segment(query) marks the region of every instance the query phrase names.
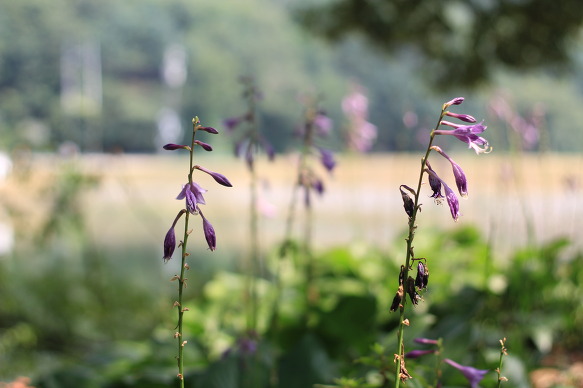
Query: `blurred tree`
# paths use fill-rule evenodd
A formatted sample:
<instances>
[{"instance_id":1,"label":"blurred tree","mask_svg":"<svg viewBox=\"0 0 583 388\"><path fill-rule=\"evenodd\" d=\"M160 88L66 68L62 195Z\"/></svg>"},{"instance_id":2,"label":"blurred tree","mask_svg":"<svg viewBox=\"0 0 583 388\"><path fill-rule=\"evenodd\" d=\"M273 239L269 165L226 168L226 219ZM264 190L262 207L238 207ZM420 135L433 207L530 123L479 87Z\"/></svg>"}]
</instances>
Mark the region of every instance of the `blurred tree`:
<instances>
[{"instance_id":1,"label":"blurred tree","mask_svg":"<svg viewBox=\"0 0 583 388\"><path fill-rule=\"evenodd\" d=\"M469 1L449 0L426 1L420 0L335 0L322 2L318 5L303 5L294 11L297 19L312 32L333 41L337 41L348 35L356 33L361 35L376 48L388 53L395 53L399 48L410 47L421 56L426 75L439 86L454 85L474 86L480 82L488 80L496 67L506 67L519 70L546 67L561 67L569 62L569 45L579 32L583 21L579 0L561 0L550 3L545 0L473 0Z\"/></svg>"}]
</instances>

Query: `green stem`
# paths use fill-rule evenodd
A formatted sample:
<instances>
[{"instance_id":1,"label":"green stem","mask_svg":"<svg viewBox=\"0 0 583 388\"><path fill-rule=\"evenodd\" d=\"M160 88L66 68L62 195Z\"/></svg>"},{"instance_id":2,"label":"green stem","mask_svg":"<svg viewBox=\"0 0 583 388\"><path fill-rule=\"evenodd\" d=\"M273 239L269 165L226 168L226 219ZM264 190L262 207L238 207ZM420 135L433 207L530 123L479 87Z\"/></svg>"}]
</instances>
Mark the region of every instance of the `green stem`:
<instances>
[{"instance_id":1,"label":"green stem","mask_svg":"<svg viewBox=\"0 0 583 388\"><path fill-rule=\"evenodd\" d=\"M189 228L189 220L190 212L186 211L184 226L184 232L181 253L181 265L180 276L178 280L178 300L176 306L178 314L178 326L176 335L178 347L178 355L177 359L179 372L178 375L180 383L180 388L184 388L184 347L186 342L183 338L183 332L184 312L186 311L183 305L183 292L186 284L185 271L189 268L186 262L187 252L187 244L190 233ZM199 124L198 117L193 120L193 130L190 150L189 155L189 165L188 184L192 184L193 164L193 158L195 143L195 134Z\"/></svg>"},{"instance_id":2,"label":"green stem","mask_svg":"<svg viewBox=\"0 0 583 388\"><path fill-rule=\"evenodd\" d=\"M255 276L258 275L257 270L259 266L259 243L257 197L257 178L255 168L251 166L251 176L250 189L251 193L250 214L250 229L251 247L248 272L248 279L249 309L249 313L247 325L248 332L252 333L256 331L258 309L257 290L256 292Z\"/></svg>"},{"instance_id":3,"label":"green stem","mask_svg":"<svg viewBox=\"0 0 583 388\"><path fill-rule=\"evenodd\" d=\"M416 227L416 219L419 208L419 200L423 177L425 170L428 157L431 151L431 147L435 136L435 132L441 124L445 111L445 107L443 107L439 119L434 129L431 133L429 142L423 158L421 160L421 166L417 186L414 197L414 206L413 211L408 223L409 228L406 247L405 273L403 278L405 287L408 280L413 250L413 243ZM404 341L405 315L405 308L407 304L406 299L407 294L405 293L400 310L400 320L398 332L398 341L397 348L399 357L396 358L395 383L394 387L399 388L401 380L400 375L402 362L404 357Z\"/></svg>"}]
</instances>

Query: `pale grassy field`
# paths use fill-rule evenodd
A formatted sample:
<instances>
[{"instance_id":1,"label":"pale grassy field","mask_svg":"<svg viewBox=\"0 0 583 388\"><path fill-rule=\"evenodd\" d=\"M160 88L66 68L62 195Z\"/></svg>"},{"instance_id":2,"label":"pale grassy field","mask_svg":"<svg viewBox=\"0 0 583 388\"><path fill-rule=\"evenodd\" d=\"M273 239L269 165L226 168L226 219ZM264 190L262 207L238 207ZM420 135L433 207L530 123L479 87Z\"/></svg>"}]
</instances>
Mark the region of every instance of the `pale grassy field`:
<instances>
[{"instance_id":1,"label":"pale grassy field","mask_svg":"<svg viewBox=\"0 0 583 388\"><path fill-rule=\"evenodd\" d=\"M466 171L469 182L469 197L460 201L462 215L456 225L452 220L447 205L436 206L429 197L429 187L424 187L422 212L420 216L420 230L426 229L428 234L433 226L449 228L467 224L477 225L494 244L495 249L507 249L525 244L527 240L527 222L533 222L536 241L546 241L559 236L567 236L580 244L583 224L583 155L537 155L515 156L492 154L477 156L469 151L452 156ZM181 156L175 154L159 156L129 155L120 156L95 155L82 158L83 168L103 177L100 186L87 194L86 203L93 234L98 241L105 244L139 243L160 245L165 233L182 204L174 199L186 179L186 155ZM320 247L356 242L388 246L407 225L398 188L400 184L416 185L420 160L418 155L390 154L383 155L341 157L332 177L326 177L326 194L313 200L315 225L314 241ZM242 162L228 157L204 156L198 163L228 176L234 187L228 188L218 185L205 173L196 174L196 180L208 190L204 212L217 230L219 249L244 247L248 237L249 199L249 175ZM265 248L282 239L295 173L295 157L282 155L274 163L260 162L257 167L261 178L261 201L273 214L261 221L262 244ZM432 160L433 168L455 188L450 163L434 156ZM302 221L300 217L295 228L298 233ZM200 236L198 243L205 244Z\"/></svg>"}]
</instances>

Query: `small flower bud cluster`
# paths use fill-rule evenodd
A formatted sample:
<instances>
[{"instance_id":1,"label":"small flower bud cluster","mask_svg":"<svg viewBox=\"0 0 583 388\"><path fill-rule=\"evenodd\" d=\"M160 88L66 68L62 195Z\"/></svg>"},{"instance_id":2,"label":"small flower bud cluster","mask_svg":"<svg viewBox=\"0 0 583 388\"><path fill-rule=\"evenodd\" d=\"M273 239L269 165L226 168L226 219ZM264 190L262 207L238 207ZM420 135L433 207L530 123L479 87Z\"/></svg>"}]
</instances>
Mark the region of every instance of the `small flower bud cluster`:
<instances>
[{"instance_id":1,"label":"small flower bud cluster","mask_svg":"<svg viewBox=\"0 0 583 388\"><path fill-rule=\"evenodd\" d=\"M200 205L206 204L203 194L208 192L197 183L192 180L192 174L194 170L199 170L209 175L218 183L224 186L232 187L230 181L223 175L198 165L190 167L190 172L188 176L188 181L182 188L176 199L181 200L185 199L185 205L186 209L182 209L178 214L172 224L165 237L163 246L164 250L163 260L167 261L171 259L176 247L175 226L180 217L188 212L193 215L200 215L203 221L203 232L209 248L213 252L216 248L216 235L213 227L200 210ZM211 127L207 127L201 126L197 117L193 121L193 139L191 145L168 144L162 147L166 150L172 151L184 149L189 151L191 157L195 147L199 146L206 151L212 151L212 147L208 144L194 139L197 131L204 131L211 134L218 134L217 130Z\"/></svg>"},{"instance_id":2,"label":"small flower bud cluster","mask_svg":"<svg viewBox=\"0 0 583 388\"><path fill-rule=\"evenodd\" d=\"M255 86L253 80L249 77L242 77L240 80L244 87L243 97L248 101L248 111L238 116L234 116L223 120L223 124L228 131L232 132L238 127L246 123L248 124L246 129L235 143L234 150L235 155L239 157L243 157L249 169L252 170L254 165L256 155L258 151L263 150L267 155L271 162L275 156L275 150L271 144L258 130L256 120L256 114L255 109L257 101L261 99L261 95Z\"/></svg>"}]
</instances>

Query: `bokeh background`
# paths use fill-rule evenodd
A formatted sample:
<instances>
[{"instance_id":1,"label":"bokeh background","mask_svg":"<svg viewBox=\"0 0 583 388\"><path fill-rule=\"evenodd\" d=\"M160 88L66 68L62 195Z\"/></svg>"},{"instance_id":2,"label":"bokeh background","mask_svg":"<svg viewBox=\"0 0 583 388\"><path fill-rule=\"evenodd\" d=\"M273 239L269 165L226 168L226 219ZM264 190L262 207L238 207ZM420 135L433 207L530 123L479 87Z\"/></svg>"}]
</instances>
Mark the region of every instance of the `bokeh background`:
<instances>
[{"instance_id":1,"label":"bokeh background","mask_svg":"<svg viewBox=\"0 0 583 388\"><path fill-rule=\"evenodd\" d=\"M454 111L473 115L489 127L484 134L494 148L491 154L477 155L455 139L437 139L464 169L469 181L469 198L461 201L462 218L453 223L446 204L438 206L425 197L416 238L416 254L430 260L432 281L407 338L419 335L444 338L447 354L467 365L493 370L498 356L498 340L507 336L510 353L504 371L513 387L583 387L583 261L581 240L583 227L583 99L582 12L578 0L557 0L550 9L545 1L422 1L152 0L131 1L25 0L0 2L0 379L7 387L22 376L35 387L152 387L175 386L173 284L169 280L179 269L178 261L162 262L162 241L182 202L174 200L187 176L187 154L161 150L163 144L189 142L193 116L218 129L221 135L200 137L213 145L213 153L197 152L199 163L228 176L234 188L219 187L206 174L196 181L209 190L204 212L216 229L218 250L209 252L198 225L194 227L187 298L191 312L186 331L193 345L186 353L191 387L270 386L244 379L246 367L227 356L240 350L244 331L240 300L242 284L241 262L249 250L250 176L244 162L233 155L237 132L228 130L222 120L245 113L240 77L251 77L260 93L257 114L260 130L277 152L273 163L260 155L256 162L259 182L260 246L267 274L284 238L288 207L297 172L298 128L303 124L306 99L316 97L334 127L321 145L336 152L337 166L325 180L325 194L313 201L314 229L312 239L322 301L310 326L300 328L302 280L290 267L281 333L273 338L260 330L257 351L251 370L279 376L271 386L307 387L348 375L375 384L374 368L356 367L353 361L369 353L373 344L393 345L397 317L388 313L405 247L406 221L398 185L416 185L420 156L443 103L459 95L467 100ZM353 141L359 130L349 106L357 95L364 112L366 146ZM411 385L429 387L430 362L420 362ZM268 306L272 284L263 273L259 286ZM464 378L446 370L447 386L465 386ZM435 158L433 168L449 175L449 162ZM301 240L301 223L293 234Z\"/></svg>"}]
</instances>

